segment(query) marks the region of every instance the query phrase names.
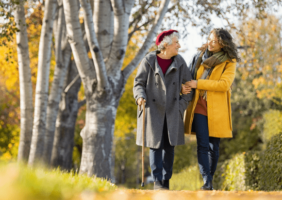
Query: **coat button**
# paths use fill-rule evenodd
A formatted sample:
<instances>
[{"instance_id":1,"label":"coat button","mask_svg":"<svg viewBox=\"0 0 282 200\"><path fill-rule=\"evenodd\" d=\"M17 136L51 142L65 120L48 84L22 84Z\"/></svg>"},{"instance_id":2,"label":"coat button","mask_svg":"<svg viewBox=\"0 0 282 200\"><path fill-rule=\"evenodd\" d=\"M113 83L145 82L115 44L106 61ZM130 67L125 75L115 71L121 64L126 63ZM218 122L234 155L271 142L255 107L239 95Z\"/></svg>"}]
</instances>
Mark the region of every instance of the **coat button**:
<instances>
[{"instance_id":1,"label":"coat button","mask_svg":"<svg viewBox=\"0 0 282 200\"><path fill-rule=\"evenodd\" d=\"M155 83L156 86L158 86L158 83Z\"/></svg>"},{"instance_id":2,"label":"coat button","mask_svg":"<svg viewBox=\"0 0 282 200\"><path fill-rule=\"evenodd\" d=\"M173 85L175 85L175 82L173 82Z\"/></svg>"},{"instance_id":3,"label":"coat button","mask_svg":"<svg viewBox=\"0 0 282 200\"><path fill-rule=\"evenodd\" d=\"M177 98L174 98L174 100L177 100Z\"/></svg>"},{"instance_id":4,"label":"coat button","mask_svg":"<svg viewBox=\"0 0 282 200\"><path fill-rule=\"evenodd\" d=\"M153 102L155 102L155 99L153 99Z\"/></svg>"}]
</instances>

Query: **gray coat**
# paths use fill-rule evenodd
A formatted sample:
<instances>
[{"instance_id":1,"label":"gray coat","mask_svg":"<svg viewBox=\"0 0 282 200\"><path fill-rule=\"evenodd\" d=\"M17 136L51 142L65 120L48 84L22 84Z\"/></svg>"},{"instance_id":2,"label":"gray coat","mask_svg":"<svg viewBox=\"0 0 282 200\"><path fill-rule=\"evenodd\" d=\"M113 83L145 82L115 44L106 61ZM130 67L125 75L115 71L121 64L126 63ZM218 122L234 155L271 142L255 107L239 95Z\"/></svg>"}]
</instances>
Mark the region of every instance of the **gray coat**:
<instances>
[{"instance_id":1,"label":"gray coat","mask_svg":"<svg viewBox=\"0 0 282 200\"><path fill-rule=\"evenodd\" d=\"M192 100L193 92L186 95L180 95L181 89L181 84L191 80L191 73L184 60L180 55L173 57L173 61L165 75L163 73L157 61L157 57L156 52L150 52L142 61L139 67L134 83L133 91L136 102L141 97L146 99L145 114L145 146L152 148L159 148L161 143L165 115L166 116L169 141L172 146L181 145L185 143L184 136L183 114L189 103ZM136 144L142 146L142 116L143 110L138 108L137 115L137 135Z\"/></svg>"}]
</instances>

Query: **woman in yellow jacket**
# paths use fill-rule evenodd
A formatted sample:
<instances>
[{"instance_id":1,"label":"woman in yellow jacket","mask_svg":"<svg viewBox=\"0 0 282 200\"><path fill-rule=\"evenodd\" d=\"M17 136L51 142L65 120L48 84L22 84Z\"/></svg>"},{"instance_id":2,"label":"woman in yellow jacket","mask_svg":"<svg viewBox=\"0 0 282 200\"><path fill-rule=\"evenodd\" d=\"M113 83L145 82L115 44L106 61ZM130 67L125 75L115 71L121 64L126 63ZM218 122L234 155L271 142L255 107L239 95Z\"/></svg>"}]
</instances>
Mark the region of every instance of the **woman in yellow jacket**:
<instances>
[{"instance_id":1,"label":"woman in yellow jacket","mask_svg":"<svg viewBox=\"0 0 282 200\"><path fill-rule=\"evenodd\" d=\"M190 68L194 80L185 83L182 87L182 93L186 95L193 87L195 90L195 94L192 101L186 110L184 118L185 128L185 133L196 133L197 143L197 153L200 172L204 181L204 185L200 188L203 190L213 190L212 183L213 176L215 172L219 155L219 148L220 138L232 138L232 130L231 109L230 100L231 90L230 88L235 76L236 64L240 59L235 45L230 34L224 29L218 28L211 31L208 38L208 42L198 49L201 51L197 53L190 64Z\"/></svg>"}]
</instances>

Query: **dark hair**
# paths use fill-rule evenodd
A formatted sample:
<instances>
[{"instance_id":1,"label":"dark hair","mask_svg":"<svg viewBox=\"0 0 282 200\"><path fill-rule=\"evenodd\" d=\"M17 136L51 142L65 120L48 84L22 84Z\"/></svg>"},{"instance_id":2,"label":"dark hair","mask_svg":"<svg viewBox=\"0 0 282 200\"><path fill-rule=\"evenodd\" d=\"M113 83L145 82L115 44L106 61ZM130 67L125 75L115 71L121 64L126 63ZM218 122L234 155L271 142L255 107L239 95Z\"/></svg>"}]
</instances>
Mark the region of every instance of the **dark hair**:
<instances>
[{"instance_id":1,"label":"dark hair","mask_svg":"<svg viewBox=\"0 0 282 200\"><path fill-rule=\"evenodd\" d=\"M215 33L216 36L220 45L223 46L222 50L227 53L231 60L235 58L238 63L241 60L238 54L237 46L235 44L232 37L228 31L222 28L215 28L210 32L209 36L213 33ZM206 49L208 45L208 43L206 43L202 45L203 46L197 49L201 51L202 51Z\"/></svg>"}]
</instances>

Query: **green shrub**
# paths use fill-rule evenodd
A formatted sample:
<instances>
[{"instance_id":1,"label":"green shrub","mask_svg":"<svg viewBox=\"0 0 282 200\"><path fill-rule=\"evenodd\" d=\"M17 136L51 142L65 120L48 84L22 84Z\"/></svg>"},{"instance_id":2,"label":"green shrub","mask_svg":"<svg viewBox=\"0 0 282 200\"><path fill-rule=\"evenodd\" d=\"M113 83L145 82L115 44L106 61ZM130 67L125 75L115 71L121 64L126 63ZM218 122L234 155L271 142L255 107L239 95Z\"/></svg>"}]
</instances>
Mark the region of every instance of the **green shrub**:
<instances>
[{"instance_id":1,"label":"green shrub","mask_svg":"<svg viewBox=\"0 0 282 200\"><path fill-rule=\"evenodd\" d=\"M219 163L216 172L214 176L213 185L215 189L232 191L239 190L243 191L248 190L257 190L260 179L258 175L259 165L261 153L259 152L251 151L249 152L235 155L233 158L228 160L224 162Z\"/></svg>"},{"instance_id":2,"label":"green shrub","mask_svg":"<svg viewBox=\"0 0 282 200\"><path fill-rule=\"evenodd\" d=\"M256 151L250 151L245 154L244 162L245 166L245 179L246 189L249 190L258 190L259 188L260 178L258 174L259 173L259 169L261 158L261 154L263 153Z\"/></svg>"},{"instance_id":3,"label":"green shrub","mask_svg":"<svg viewBox=\"0 0 282 200\"><path fill-rule=\"evenodd\" d=\"M245 153L236 155L231 159L224 162L218 164L217 170L214 179L213 184L216 189L225 190L265 190L267 191L282 190L282 133L273 136L267 143L265 151L257 152L252 151Z\"/></svg>"},{"instance_id":4,"label":"green shrub","mask_svg":"<svg viewBox=\"0 0 282 200\"><path fill-rule=\"evenodd\" d=\"M267 144L266 148L262 153L261 159L259 167L259 172L258 174L260 178L259 185L259 189L262 190L272 191L273 190L282 190L282 133L279 134L274 136L273 136L269 142Z\"/></svg>"},{"instance_id":5,"label":"green shrub","mask_svg":"<svg viewBox=\"0 0 282 200\"><path fill-rule=\"evenodd\" d=\"M215 175L214 176L213 184L215 189L226 190L232 191L237 190L246 190L245 183L245 171L244 154L240 154L235 156L231 159L224 162L219 165Z\"/></svg>"},{"instance_id":6,"label":"green shrub","mask_svg":"<svg viewBox=\"0 0 282 200\"><path fill-rule=\"evenodd\" d=\"M278 110L270 110L263 115L264 122L263 129L262 139L265 144L274 136L282 132L282 112Z\"/></svg>"}]
</instances>

